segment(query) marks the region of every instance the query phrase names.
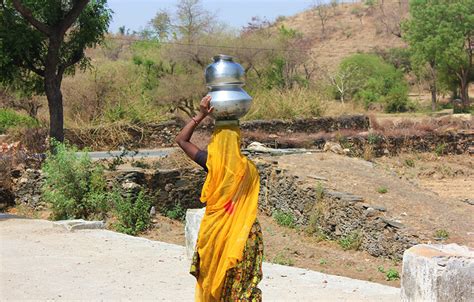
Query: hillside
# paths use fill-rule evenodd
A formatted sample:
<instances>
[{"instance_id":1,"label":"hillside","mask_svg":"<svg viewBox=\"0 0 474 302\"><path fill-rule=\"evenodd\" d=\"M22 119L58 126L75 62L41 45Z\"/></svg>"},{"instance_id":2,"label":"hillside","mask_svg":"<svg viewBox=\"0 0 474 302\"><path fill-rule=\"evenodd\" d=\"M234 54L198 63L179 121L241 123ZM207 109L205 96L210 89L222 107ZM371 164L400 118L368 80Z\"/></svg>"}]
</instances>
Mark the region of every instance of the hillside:
<instances>
[{"instance_id":1,"label":"hillside","mask_svg":"<svg viewBox=\"0 0 474 302\"><path fill-rule=\"evenodd\" d=\"M397 33L400 16L406 15L407 8L406 4L399 5L394 3L375 4L371 7L361 3L352 3L340 4L335 7L328 6L319 13L318 9L313 8L291 17L286 18L276 24L294 29L303 34L305 38L309 39L314 60L326 68L334 68L345 57L352 53L373 51L377 49L385 50L392 48L405 46L404 42L390 31ZM320 14L326 19L323 33Z\"/></svg>"}]
</instances>

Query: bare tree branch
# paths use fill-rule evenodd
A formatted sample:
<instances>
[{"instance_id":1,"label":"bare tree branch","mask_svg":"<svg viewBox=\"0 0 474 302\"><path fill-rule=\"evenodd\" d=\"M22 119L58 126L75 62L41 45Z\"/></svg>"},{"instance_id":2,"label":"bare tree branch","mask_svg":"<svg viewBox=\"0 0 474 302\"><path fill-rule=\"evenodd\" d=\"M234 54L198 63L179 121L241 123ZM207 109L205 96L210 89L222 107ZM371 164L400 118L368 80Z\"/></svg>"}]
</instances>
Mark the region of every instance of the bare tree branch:
<instances>
[{"instance_id":1,"label":"bare tree branch","mask_svg":"<svg viewBox=\"0 0 474 302\"><path fill-rule=\"evenodd\" d=\"M32 25L41 32L48 36L50 36L52 32L51 31L50 27L43 23L37 20L33 15L30 9L29 9L22 4L20 0L12 0L13 5L16 10Z\"/></svg>"}]
</instances>

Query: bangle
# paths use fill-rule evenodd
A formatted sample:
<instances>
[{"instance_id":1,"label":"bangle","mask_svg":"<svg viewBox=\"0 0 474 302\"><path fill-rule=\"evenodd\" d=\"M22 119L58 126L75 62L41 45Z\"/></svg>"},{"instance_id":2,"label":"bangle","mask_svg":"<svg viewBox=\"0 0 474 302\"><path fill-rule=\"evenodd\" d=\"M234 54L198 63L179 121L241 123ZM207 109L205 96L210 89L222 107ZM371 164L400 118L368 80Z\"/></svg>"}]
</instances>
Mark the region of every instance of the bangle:
<instances>
[{"instance_id":1,"label":"bangle","mask_svg":"<svg viewBox=\"0 0 474 302\"><path fill-rule=\"evenodd\" d=\"M196 126L197 125L200 123L194 118L196 117L192 117L192 119Z\"/></svg>"}]
</instances>

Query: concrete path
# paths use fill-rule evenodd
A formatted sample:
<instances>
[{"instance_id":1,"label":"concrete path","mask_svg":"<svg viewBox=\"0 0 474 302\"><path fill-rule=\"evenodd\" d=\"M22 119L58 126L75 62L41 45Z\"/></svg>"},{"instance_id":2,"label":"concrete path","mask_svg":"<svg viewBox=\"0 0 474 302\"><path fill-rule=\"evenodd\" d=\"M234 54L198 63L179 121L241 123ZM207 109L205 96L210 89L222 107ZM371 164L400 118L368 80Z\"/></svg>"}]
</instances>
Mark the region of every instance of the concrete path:
<instances>
[{"instance_id":1,"label":"concrete path","mask_svg":"<svg viewBox=\"0 0 474 302\"><path fill-rule=\"evenodd\" d=\"M189 266L184 247L125 235L105 230L83 230L72 232L56 227L49 221L41 220L18 219L13 217L3 217L0 221L0 301L39 300L58 300L115 301L122 300L145 301L193 301L195 280L187 273ZM383 285L320 273L308 270L272 264L264 263L264 279L260 285L264 295L264 301L399 301L399 289Z\"/></svg>"},{"instance_id":2,"label":"concrete path","mask_svg":"<svg viewBox=\"0 0 474 302\"><path fill-rule=\"evenodd\" d=\"M129 153L123 154L123 152L118 150L114 151L98 151L88 152L88 154L93 160L102 159L107 159L115 157L121 156L125 158L131 158L131 157L135 158L158 157L163 157L170 154L179 148L169 147L171 148L149 149L150 150L143 149L137 150L137 153L133 153L131 150ZM78 156L84 154L83 152L77 152Z\"/></svg>"}]
</instances>

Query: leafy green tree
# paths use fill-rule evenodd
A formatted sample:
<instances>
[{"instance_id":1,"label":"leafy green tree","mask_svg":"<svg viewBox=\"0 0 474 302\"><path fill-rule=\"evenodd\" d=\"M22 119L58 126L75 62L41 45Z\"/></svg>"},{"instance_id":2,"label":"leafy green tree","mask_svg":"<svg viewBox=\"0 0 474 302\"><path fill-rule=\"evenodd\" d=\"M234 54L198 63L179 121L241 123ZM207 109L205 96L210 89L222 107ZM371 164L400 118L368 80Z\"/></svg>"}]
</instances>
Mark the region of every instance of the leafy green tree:
<instances>
[{"instance_id":1,"label":"leafy green tree","mask_svg":"<svg viewBox=\"0 0 474 302\"><path fill-rule=\"evenodd\" d=\"M363 102L367 108L376 103L382 103L387 112L394 112L407 111L409 107L407 93L408 95L408 86L403 77L403 73L392 65L387 63L377 55L369 54L355 54L343 60L339 67L339 74L350 74L344 78L346 88L345 91L348 95L348 97L352 97Z\"/></svg>"},{"instance_id":2,"label":"leafy green tree","mask_svg":"<svg viewBox=\"0 0 474 302\"><path fill-rule=\"evenodd\" d=\"M410 19L403 24L404 33L403 37L409 44L414 65L419 68L427 68L433 70L432 85L432 102L436 102L436 89L433 85L436 84L438 73L449 73L457 76L464 110L468 110L470 105L468 91L469 82L472 78L473 68L474 28L474 0L411 0L410 5Z\"/></svg>"},{"instance_id":3,"label":"leafy green tree","mask_svg":"<svg viewBox=\"0 0 474 302\"><path fill-rule=\"evenodd\" d=\"M47 97L50 117L50 136L60 141L64 140L63 119L63 97L61 91L61 85L63 76L74 72L74 65L79 64L83 67L87 66L88 61L84 53L85 48L94 46L101 41L108 28L111 17L111 11L107 8L106 0L72 0L62 1L40 0L1 0L0 6L0 81L7 83L25 79L29 86L34 88L36 93L45 93Z\"/></svg>"}]
</instances>

